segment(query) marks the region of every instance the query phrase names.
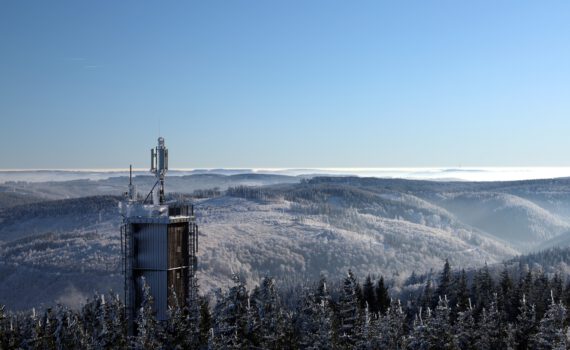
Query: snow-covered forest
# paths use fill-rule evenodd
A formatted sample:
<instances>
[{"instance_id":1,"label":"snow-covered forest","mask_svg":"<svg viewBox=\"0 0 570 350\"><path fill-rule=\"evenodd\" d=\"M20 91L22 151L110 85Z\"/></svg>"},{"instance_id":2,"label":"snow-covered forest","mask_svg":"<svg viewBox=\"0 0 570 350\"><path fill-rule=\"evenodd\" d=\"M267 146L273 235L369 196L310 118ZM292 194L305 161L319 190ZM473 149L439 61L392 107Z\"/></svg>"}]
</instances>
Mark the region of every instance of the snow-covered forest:
<instances>
[{"instance_id":1,"label":"snow-covered forest","mask_svg":"<svg viewBox=\"0 0 570 350\"><path fill-rule=\"evenodd\" d=\"M202 174L168 178L168 198L187 200L194 204L200 231L199 266L198 275L203 293L230 287L232 273L240 273L250 291L267 275L274 276L281 287L319 278L322 274L333 280L350 269L357 275L383 275L391 284L391 290L397 293L410 291L414 286L405 285L406 278L413 272L421 276L438 269L447 257L456 268L481 267L486 261L491 265L521 254L554 246L567 246L570 241L570 179L485 183L419 181L347 177L319 177L305 178L257 174L223 175ZM70 307L77 307L96 291L122 290L118 201L128 182L127 178L117 177L104 180L81 180L54 182L16 182L0 184L0 300L12 311L52 306L59 302ZM151 187L150 176L136 176L133 181L141 188ZM565 275L570 269L566 260L552 267L558 274Z\"/></svg>"},{"instance_id":2,"label":"snow-covered forest","mask_svg":"<svg viewBox=\"0 0 570 350\"><path fill-rule=\"evenodd\" d=\"M64 306L13 313L0 306L0 348L48 349L93 348L237 349L566 349L569 316L567 309L570 304L570 281L568 277L549 272L541 263L552 263L568 257L570 249L555 249L542 253L519 258L498 266L490 266L469 270L454 270L447 260L440 271L420 276L414 274L408 278L407 286L418 286L419 293L393 292L383 277L357 276L349 270L344 277L327 280L324 276L317 280L293 286L281 286L279 280L266 276L256 288L248 290L243 279L235 274L231 287L201 297L189 307L181 308L178 299L170 300L169 321L158 322L153 314L149 289L144 284L142 305L135 321L137 333L128 338L123 305L118 295L111 292L103 295L96 294L78 310L72 310Z\"/></svg>"}]
</instances>

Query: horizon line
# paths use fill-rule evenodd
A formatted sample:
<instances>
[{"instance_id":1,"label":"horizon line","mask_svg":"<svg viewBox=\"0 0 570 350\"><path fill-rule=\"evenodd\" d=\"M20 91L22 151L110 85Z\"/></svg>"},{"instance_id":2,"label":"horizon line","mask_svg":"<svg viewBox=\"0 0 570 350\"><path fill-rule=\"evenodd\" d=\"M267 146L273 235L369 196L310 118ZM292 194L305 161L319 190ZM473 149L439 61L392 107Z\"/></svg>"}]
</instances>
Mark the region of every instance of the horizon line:
<instances>
[{"instance_id":1,"label":"horizon line","mask_svg":"<svg viewBox=\"0 0 570 350\"><path fill-rule=\"evenodd\" d=\"M184 168L171 168L167 171L204 171L223 170L266 171L308 170L341 171L363 171L386 170L479 170L490 169L497 170L501 169L510 170L543 169L570 169L570 165L566 166L397 166L375 167L206 167ZM116 172L129 171L128 167L123 168L0 168L0 172L15 172L38 171L82 172ZM149 168L133 168L132 171L149 171Z\"/></svg>"}]
</instances>

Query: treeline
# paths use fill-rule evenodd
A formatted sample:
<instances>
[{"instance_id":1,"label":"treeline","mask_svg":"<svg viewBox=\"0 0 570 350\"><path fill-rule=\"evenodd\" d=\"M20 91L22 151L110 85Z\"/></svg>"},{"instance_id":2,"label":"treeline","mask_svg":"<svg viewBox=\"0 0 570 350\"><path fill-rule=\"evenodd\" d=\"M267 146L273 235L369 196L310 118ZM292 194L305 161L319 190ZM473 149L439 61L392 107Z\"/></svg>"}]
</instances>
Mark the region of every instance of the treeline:
<instances>
[{"instance_id":1,"label":"treeline","mask_svg":"<svg viewBox=\"0 0 570 350\"><path fill-rule=\"evenodd\" d=\"M233 197L241 198L251 200L264 200L273 197L274 193L259 186L249 186L239 185L241 186L229 187L226 191L226 195Z\"/></svg>"},{"instance_id":2,"label":"treeline","mask_svg":"<svg viewBox=\"0 0 570 350\"><path fill-rule=\"evenodd\" d=\"M211 297L201 297L188 308L180 308L178 300L172 300L168 321L158 323L152 310L152 299L148 286L143 287L143 301L135 322L137 333L128 338L123 304L117 295L97 295L80 310L70 310L62 306L47 309L42 313L9 313L0 308L0 348L5 349L17 348L30 349L108 348L163 349L567 349L568 307L570 300L570 285L565 285L561 277L521 268L517 275L506 269L495 278L487 266L469 274L464 271L453 271L447 260L436 278L426 278L419 295L412 297L390 295L383 278L376 279L368 276L361 283L351 271L340 281L329 282L323 277L314 283L284 290L279 288L274 278L267 277L250 292L244 281L235 275L231 287L224 291L218 290Z\"/></svg>"},{"instance_id":3,"label":"treeline","mask_svg":"<svg viewBox=\"0 0 570 350\"><path fill-rule=\"evenodd\" d=\"M35 218L44 217L55 217L65 215L76 215L80 217L88 213L103 213L108 214L116 212L120 197L107 195L105 196L96 196L76 198L62 200L46 201L15 206L8 208L0 209L0 216L4 221L2 222L4 225L14 223L25 218L31 217Z\"/></svg>"}]
</instances>

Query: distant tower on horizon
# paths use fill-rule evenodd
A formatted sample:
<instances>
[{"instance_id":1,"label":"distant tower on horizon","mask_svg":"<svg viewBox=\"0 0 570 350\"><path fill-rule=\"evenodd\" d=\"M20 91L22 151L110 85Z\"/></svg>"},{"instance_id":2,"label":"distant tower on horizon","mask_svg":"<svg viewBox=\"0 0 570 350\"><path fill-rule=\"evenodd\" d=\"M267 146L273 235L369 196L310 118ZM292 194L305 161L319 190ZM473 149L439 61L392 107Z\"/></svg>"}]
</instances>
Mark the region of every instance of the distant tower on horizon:
<instances>
[{"instance_id":1,"label":"distant tower on horizon","mask_svg":"<svg viewBox=\"0 0 570 350\"><path fill-rule=\"evenodd\" d=\"M168 306L173 306L175 293L181 307L197 304L197 290L195 275L197 267L198 229L195 219L193 206L186 203L173 201L166 202L164 185L166 173L168 169L168 150L165 146L164 138L159 137L157 146L151 150L151 165L150 172L154 174L156 180L153 187L144 200L140 199L132 182L132 169L130 175L128 191L125 195L125 200L120 203L120 211L123 218L121 229L121 245L122 249L126 314L129 334L133 334L136 311L141 307L143 278L149 288L154 301L154 310L159 321L168 319ZM147 202L152 198L152 203Z\"/></svg>"}]
</instances>

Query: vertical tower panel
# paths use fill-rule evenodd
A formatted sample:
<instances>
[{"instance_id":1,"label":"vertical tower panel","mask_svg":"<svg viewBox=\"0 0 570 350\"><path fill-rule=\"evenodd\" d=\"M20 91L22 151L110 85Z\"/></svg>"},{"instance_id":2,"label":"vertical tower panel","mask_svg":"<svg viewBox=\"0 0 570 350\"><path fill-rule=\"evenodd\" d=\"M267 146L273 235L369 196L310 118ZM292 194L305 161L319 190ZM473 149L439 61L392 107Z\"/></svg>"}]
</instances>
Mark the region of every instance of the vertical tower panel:
<instances>
[{"instance_id":1,"label":"vertical tower panel","mask_svg":"<svg viewBox=\"0 0 570 350\"><path fill-rule=\"evenodd\" d=\"M176 268L181 267L188 266L188 222L182 222L178 223L168 224L168 268Z\"/></svg>"},{"instance_id":2,"label":"vertical tower panel","mask_svg":"<svg viewBox=\"0 0 570 350\"><path fill-rule=\"evenodd\" d=\"M168 266L167 237L167 224L160 224L154 223L152 224L136 224L134 232L135 246L135 269L166 270Z\"/></svg>"}]
</instances>

